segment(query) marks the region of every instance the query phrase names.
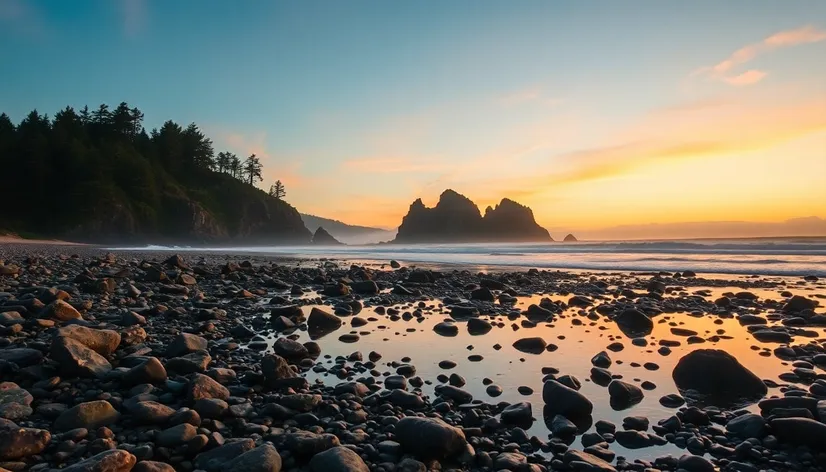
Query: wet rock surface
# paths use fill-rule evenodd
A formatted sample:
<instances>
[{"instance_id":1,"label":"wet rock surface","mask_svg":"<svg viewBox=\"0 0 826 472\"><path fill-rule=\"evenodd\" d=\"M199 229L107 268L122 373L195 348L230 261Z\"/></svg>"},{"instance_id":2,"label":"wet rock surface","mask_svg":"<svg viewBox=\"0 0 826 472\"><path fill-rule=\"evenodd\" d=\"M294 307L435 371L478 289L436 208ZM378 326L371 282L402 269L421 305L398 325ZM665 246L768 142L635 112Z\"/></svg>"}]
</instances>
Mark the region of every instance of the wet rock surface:
<instances>
[{"instance_id":1,"label":"wet rock surface","mask_svg":"<svg viewBox=\"0 0 826 472\"><path fill-rule=\"evenodd\" d=\"M414 269L324 260L294 264L261 257L124 253L112 255L93 248L19 247L0 254L3 264L17 268L0 277L0 467L8 470L267 471L586 470L683 471L823 470L826 465L826 365L821 300L826 294L825 281L784 278L705 278L701 275L578 273L548 271L474 273L467 270Z\"/></svg>"}]
</instances>

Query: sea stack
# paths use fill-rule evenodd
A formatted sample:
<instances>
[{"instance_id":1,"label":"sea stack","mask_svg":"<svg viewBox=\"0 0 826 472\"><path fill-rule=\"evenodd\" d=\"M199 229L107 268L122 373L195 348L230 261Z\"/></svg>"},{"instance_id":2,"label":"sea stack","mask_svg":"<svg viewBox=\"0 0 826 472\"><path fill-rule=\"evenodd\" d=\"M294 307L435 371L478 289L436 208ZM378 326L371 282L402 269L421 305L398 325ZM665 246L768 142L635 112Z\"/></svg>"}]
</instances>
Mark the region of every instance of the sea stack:
<instances>
[{"instance_id":1,"label":"sea stack","mask_svg":"<svg viewBox=\"0 0 826 472\"><path fill-rule=\"evenodd\" d=\"M566 235L563 241L564 242L576 242L578 241L576 237L572 234L567 234L569 235Z\"/></svg>"},{"instance_id":2,"label":"sea stack","mask_svg":"<svg viewBox=\"0 0 826 472\"><path fill-rule=\"evenodd\" d=\"M432 208L426 207L420 198L414 201L399 228L395 243L454 243L477 242L548 242L552 240L547 230L537 224L530 208L505 198L496 207L488 207L483 217L476 203L449 188L441 194L438 203Z\"/></svg>"},{"instance_id":3,"label":"sea stack","mask_svg":"<svg viewBox=\"0 0 826 472\"><path fill-rule=\"evenodd\" d=\"M328 232L322 227L319 227L313 235L312 240L312 244L317 245L341 245L344 244L337 240Z\"/></svg>"}]
</instances>

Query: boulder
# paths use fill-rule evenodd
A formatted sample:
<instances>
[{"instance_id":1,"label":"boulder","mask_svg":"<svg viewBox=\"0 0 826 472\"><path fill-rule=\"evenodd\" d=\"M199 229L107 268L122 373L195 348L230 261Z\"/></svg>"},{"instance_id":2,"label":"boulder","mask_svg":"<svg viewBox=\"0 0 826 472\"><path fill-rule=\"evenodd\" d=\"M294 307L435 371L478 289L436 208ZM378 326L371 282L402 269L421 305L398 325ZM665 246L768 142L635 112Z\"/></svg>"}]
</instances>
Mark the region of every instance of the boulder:
<instances>
[{"instance_id":1,"label":"boulder","mask_svg":"<svg viewBox=\"0 0 826 472\"><path fill-rule=\"evenodd\" d=\"M315 455L310 462L309 466L312 472L369 472L369 468L358 454L349 448L341 446L337 446Z\"/></svg>"},{"instance_id":2,"label":"boulder","mask_svg":"<svg viewBox=\"0 0 826 472\"><path fill-rule=\"evenodd\" d=\"M111 449L100 453L89 458L69 466L61 470L64 472L128 472L132 470L136 462L136 457L132 454L124 450L118 449Z\"/></svg>"},{"instance_id":3,"label":"boulder","mask_svg":"<svg viewBox=\"0 0 826 472\"><path fill-rule=\"evenodd\" d=\"M554 380L549 380L544 383L542 397L545 404L543 414L553 417L557 414L563 415L568 418L578 418L588 416L593 412L593 404L589 399L579 392Z\"/></svg>"},{"instance_id":4,"label":"boulder","mask_svg":"<svg viewBox=\"0 0 826 472\"><path fill-rule=\"evenodd\" d=\"M793 417L787 418L775 418L770 421L771 428L775 435L782 441L790 443L794 445L803 445L811 447L819 451L826 450L826 424L814 420L809 418Z\"/></svg>"},{"instance_id":5,"label":"boulder","mask_svg":"<svg viewBox=\"0 0 826 472\"><path fill-rule=\"evenodd\" d=\"M208 343L205 338L189 333L181 333L172 340L165 352L165 357L170 358L182 356L194 352L204 350L208 350Z\"/></svg>"},{"instance_id":6,"label":"boulder","mask_svg":"<svg viewBox=\"0 0 826 472\"><path fill-rule=\"evenodd\" d=\"M745 367L735 358L723 350L701 349L689 353L679 360L672 373L672 378L683 396L690 402L695 402L720 406L744 406L755 402L766 395L768 389L763 381Z\"/></svg>"},{"instance_id":7,"label":"boulder","mask_svg":"<svg viewBox=\"0 0 826 472\"><path fill-rule=\"evenodd\" d=\"M167 373L165 368L157 358L153 357L149 358L132 368L124 374L121 380L124 385L131 386L142 384L157 384L165 382L167 378Z\"/></svg>"},{"instance_id":8,"label":"boulder","mask_svg":"<svg viewBox=\"0 0 826 472\"><path fill-rule=\"evenodd\" d=\"M540 354L545 351L547 344L544 339L537 337L529 337L527 338L523 338L518 340L513 343L513 347L517 350L521 352L535 354Z\"/></svg>"},{"instance_id":9,"label":"boulder","mask_svg":"<svg viewBox=\"0 0 826 472\"><path fill-rule=\"evenodd\" d=\"M766 421L762 416L757 414L748 413L733 418L725 425L728 432L745 439L754 438L762 439L765 435L767 430Z\"/></svg>"},{"instance_id":10,"label":"boulder","mask_svg":"<svg viewBox=\"0 0 826 472\"><path fill-rule=\"evenodd\" d=\"M633 384L616 379L615 379L609 384L608 389L610 397L610 405L616 410L624 410L640 402L643 398L644 394L641 388Z\"/></svg>"},{"instance_id":11,"label":"boulder","mask_svg":"<svg viewBox=\"0 0 826 472\"><path fill-rule=\"evenodd\" d=\"M223 470L234 472L280 472L282 464L281 458L275 447L270 444L265 444L241 454L223 465Z\"/></svg>"},{"instance_id":12,"label":"boulder","mask_svg":"<svg viewBox=\"0 0 826 472\"><path fill-rule=\"evenodd\" d=\"M28 428L4 428L0 427L0 461L9 461L22 459L29 456L39 454L44 451L51 439L51 435L49 431L40 429Z\"/></svg>"},{"instance_id":13,"label":"boulder","mask_svg":"<svg viewBox=\"0 0 826 472\"><path fill-rule=\"evenodd\" d=\"M342 323L341 319L333 314L319 308L313 307L307 319L308 330L311 338L316 339L323 337L323 336L339 329Z\"/></svg>"},{"instance_id":14,"label":"boulder","mask_svg":"<svg viewBox=\"0 0 826 472\"><path fill-rule=\"evenodd\" d=\"M296 362L304 359L310 357L308 349L302 344L291 339L282 337L275 342L273 346L273 350L275 354L291 362Z\"/></svg>"},{"instance_id":15,"label":"boulder","mask_svg":"<svg viewBox=\"0 0 826 472\"><path fill-rule=\"evenodd\" d=\"M187 387L187 398L189 402L194 402L200 399L209 398L215 398L226 401L229 398L230 394L226 387L225 387L206 375L196 373L192 375Z\"/></svg>"},{"instance_id":16,"label":"boulder","mask_svg":"<svg viewBox=\"0 0 826 472\"><path fill-rule=\"evenodd\" d=\"M58 329L57 336L60 336L73 339L81 343L104 357L112 355L121 343L121 336L117 331L102 329L93 329L78 325L69 325Z\"/></svg>"},{"instance_id":17,"label":"boulder","mask_svg":"<svg viewBox=\"0 0 826 472\"><path fill-rule=\"evenodd\" d=\"M647 315L636 309L626 309L614 318L620 330L630 338L642 337L651 334L653 327L653 321Z\"/></svg>"},{"instance_id":18,"label":"boulder","mask_svg":"<svg viewBox=\"0 0 826 472\"><path fill-rule=\"evenodd\" d=\"M175 410L168 406L154 401L147 400L133 403L126 402L127 409L132 416L133 421L142 424L163 425L175 414Z\"/></svg>"},{"instance_id":19,"label":"boulder","mask_svg":"<svg viewBox=\"0 0 826 472\"><path fill-rule=\"evenodd\" d=\"M396 440L404 450L421 459L428 460L442 460L458 455L467 448L467 442L462 430L435 418L404 417L396 425L395 430Z\"/></svg>"},{"instance_id":20,"label":"boulder","mask_svg":"<svg viewBox=\"0 0 826 472\"><path fill-rule=\"evenodd\" d=\"M194 464L197 469L205 470L207 472L218 472L227 471L224 465L236 457L238 457L256 447L254 441L248 437L240 440L228 443L205 452L200 453L195 457Z\"/></svg>"},{"instance_id":21,"label":"boulder","mask_svg":"<svg viewBox=\"0 0 826 472\"><path fill-rule=\"evenodd\" d=\"M56 300L44 308L44 317L51 318L60 321L68 321L78 319L82 319L82 315L70 304L62 300Z\"/></svg>"},{"instance_id":22,"label":"boulder","mask_svg":"<svg viewBox=\"0 0 826 472\"><path fill-rule=\"evenodd\" d=\"M120 416L119 412L108 402L104 400L97 400L78 404L60 414L54 423L54 429L58 431L66 431L79 428L85 428L88 430L94 430L102 426L108 426L117 422Z\"/></svg>"},{"instance_id":23,"label":"boulder","mask_svg":"<svg viewBox=\"0 0 826 472\"><path fill-rule=\"evenodd\" d=\"M91 377L102 377L113 369L108 360L96 352L75 339L59 336L52 341L50 352L50 357L58 363L58 367L61 373L68 376Z\"/></svg>"}]
</instances>

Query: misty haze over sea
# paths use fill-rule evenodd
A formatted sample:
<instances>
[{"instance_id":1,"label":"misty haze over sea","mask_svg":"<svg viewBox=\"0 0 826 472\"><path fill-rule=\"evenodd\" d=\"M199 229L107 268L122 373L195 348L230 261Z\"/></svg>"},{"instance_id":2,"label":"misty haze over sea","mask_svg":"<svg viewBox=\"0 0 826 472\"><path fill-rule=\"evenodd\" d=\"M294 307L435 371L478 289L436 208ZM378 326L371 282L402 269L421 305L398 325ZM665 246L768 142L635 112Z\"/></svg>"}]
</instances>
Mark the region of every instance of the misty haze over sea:
<instances>
[{"instance_id":1,"label":"misty haze over sea","mask_svg":"<svg viewBox=\"0 0 826 472\"><path fill-rule=\"evenodd\" d=\"M577 269L634 271L665 271L672 272L689 270L706 273L781 275L811 275L826 276L826 238L774 238L770 239L736 239L714 240L548 243L447 244L346 246L198 247L176 246L148 246L137 248L111 248L118 249L183 251L263 254L304 258L327 258L383 262L398 260L413 264L456 265L478 267L481 271L512 268Z\"/></svg>"}]
</instances>

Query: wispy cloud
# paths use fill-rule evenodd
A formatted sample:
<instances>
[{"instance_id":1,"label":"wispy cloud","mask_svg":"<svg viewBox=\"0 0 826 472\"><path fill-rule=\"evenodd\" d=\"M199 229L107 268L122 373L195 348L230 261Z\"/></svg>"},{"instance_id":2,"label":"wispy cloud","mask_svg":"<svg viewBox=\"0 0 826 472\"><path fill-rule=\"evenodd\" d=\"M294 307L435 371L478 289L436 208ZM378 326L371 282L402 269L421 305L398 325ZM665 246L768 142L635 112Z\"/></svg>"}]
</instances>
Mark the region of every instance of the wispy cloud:
<instances>
[{"instance_id":1,"label":"wispy cloud","mask_svg":"<svg viewBox=\"0 0 826 472\"><path fill-rule=\"evenodd\" d=\"M148 14L145 0L119 0L119 7L122 18L123 32L128 37L134 37L140 34L145 28L147 24L147 18Z\"/></svg>"},{"instance_id":2,"label":"wispy cloud","mask_svg":"<svg viewBox=\"0 0 826 472\"><path fill-rule=\"evenodd\" d=\"M705 66L695 70L691 75L695 77L704 77L708 79L722 81L731 85L739 86L753 84L759 82L768 74L764 71L754 69L738 74L734 73L734 69L751 61L760 55L782 48L805 44L820 42L826 40L826 30L822 30L810 25L795 29L778 32L765 38L759 42L747 45L737 50L725 59L711 66Z\"/></svg>"}]
</instances>

